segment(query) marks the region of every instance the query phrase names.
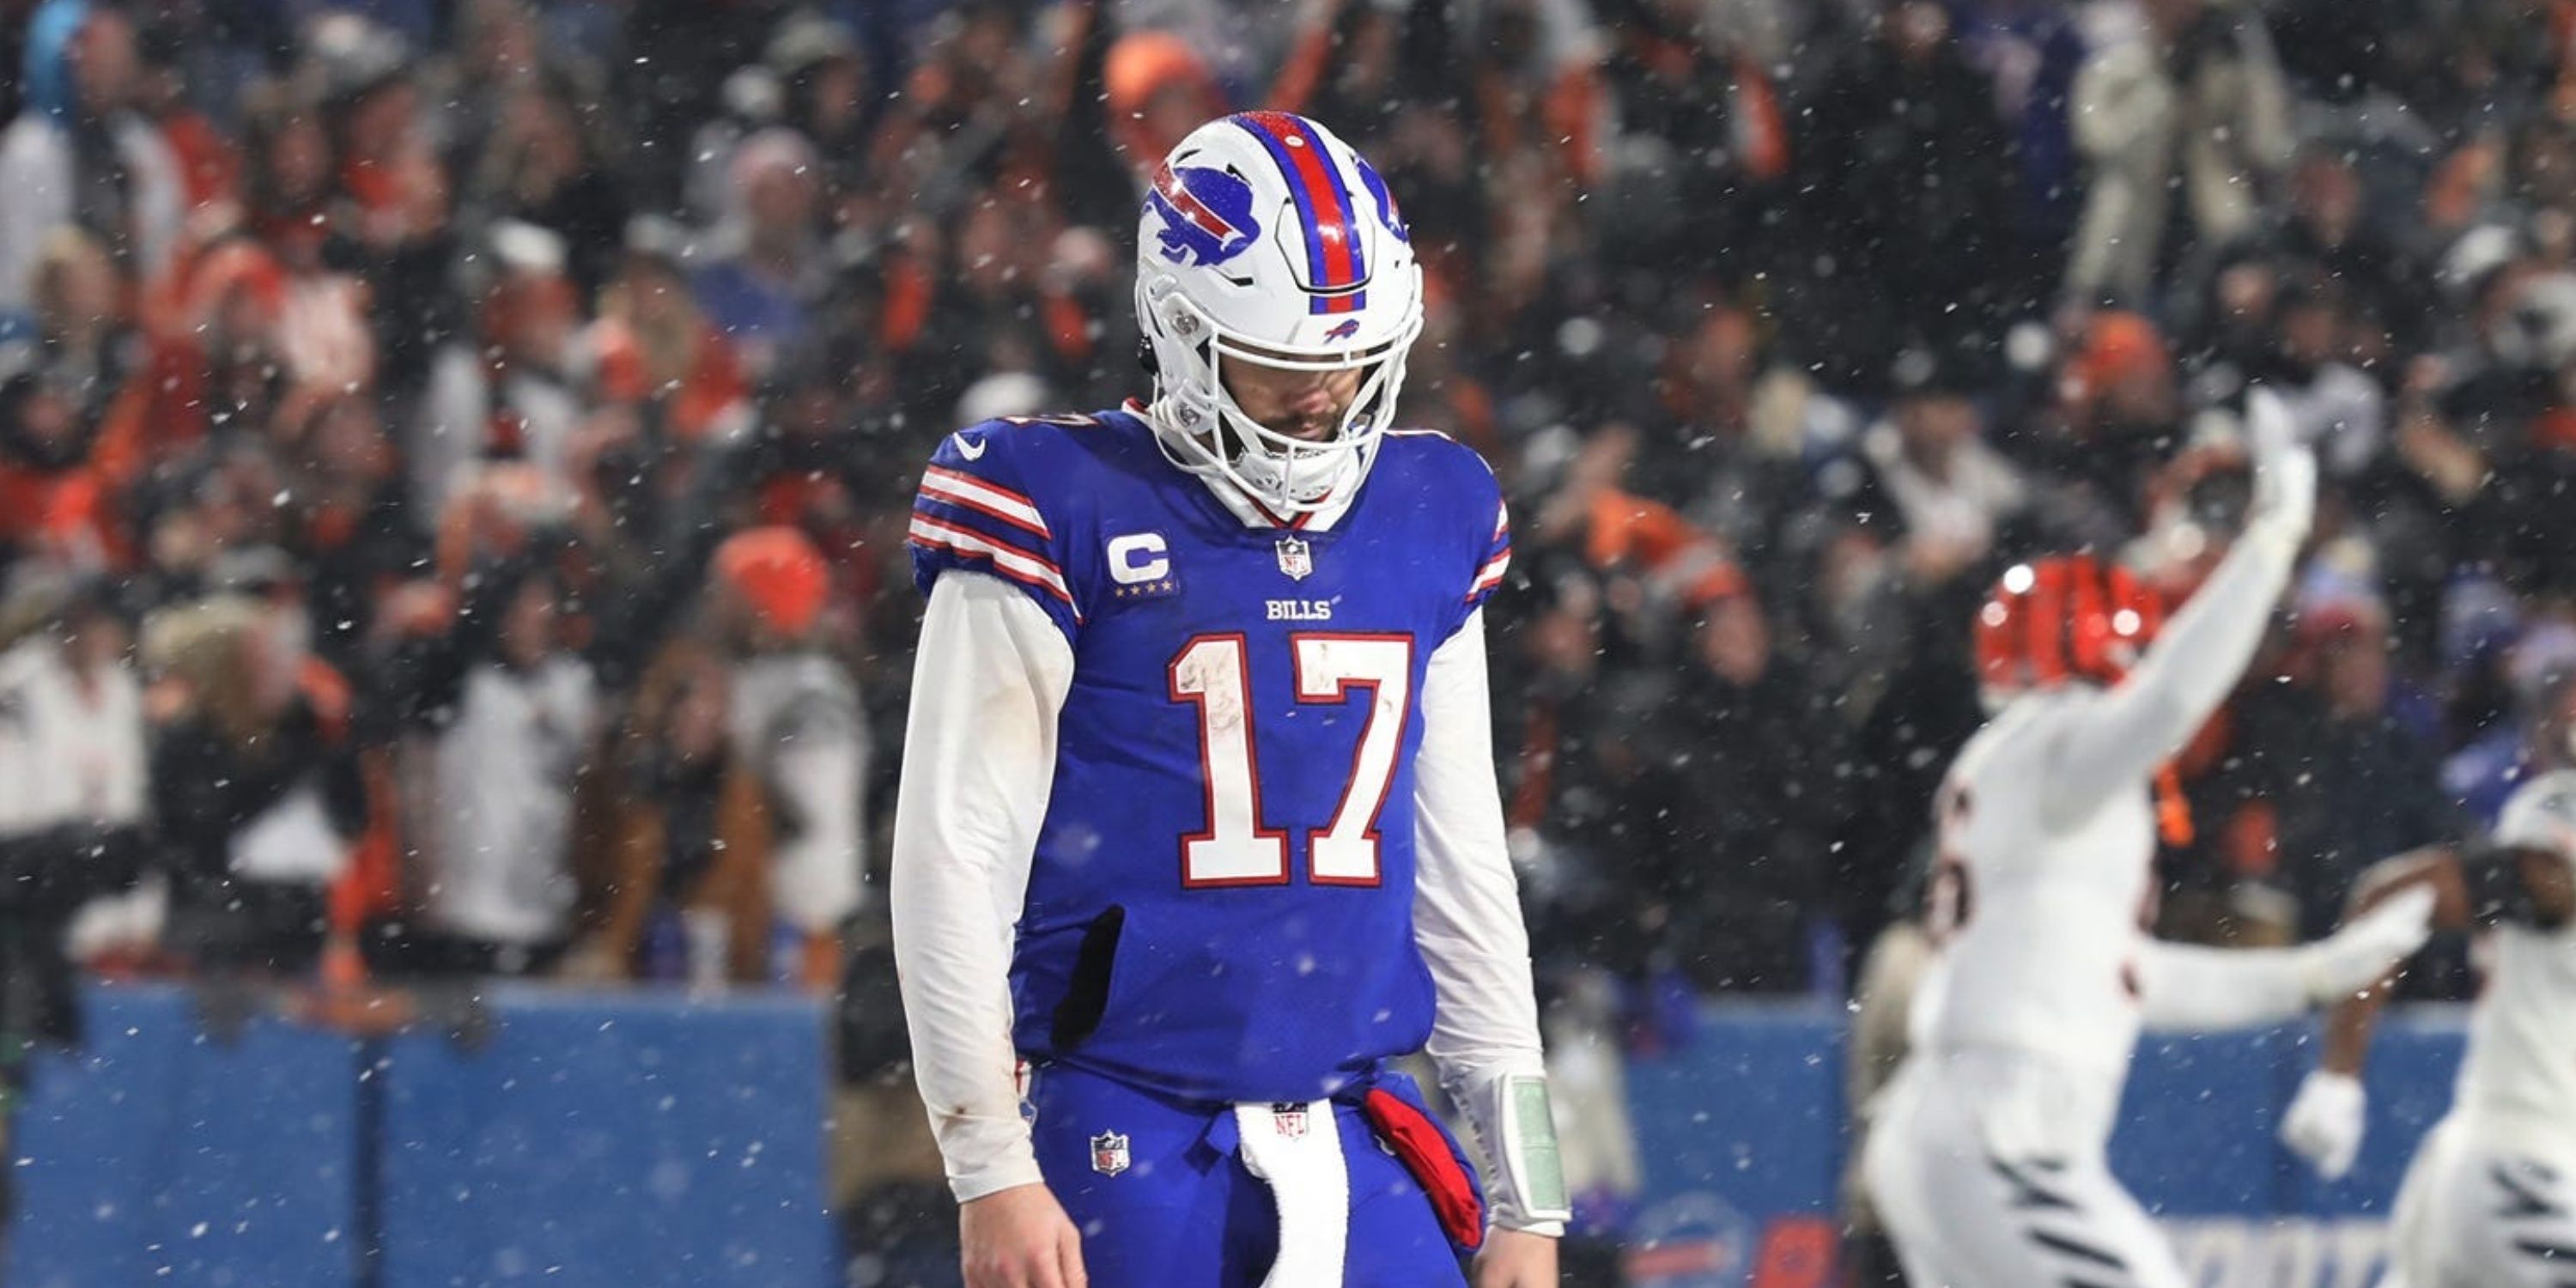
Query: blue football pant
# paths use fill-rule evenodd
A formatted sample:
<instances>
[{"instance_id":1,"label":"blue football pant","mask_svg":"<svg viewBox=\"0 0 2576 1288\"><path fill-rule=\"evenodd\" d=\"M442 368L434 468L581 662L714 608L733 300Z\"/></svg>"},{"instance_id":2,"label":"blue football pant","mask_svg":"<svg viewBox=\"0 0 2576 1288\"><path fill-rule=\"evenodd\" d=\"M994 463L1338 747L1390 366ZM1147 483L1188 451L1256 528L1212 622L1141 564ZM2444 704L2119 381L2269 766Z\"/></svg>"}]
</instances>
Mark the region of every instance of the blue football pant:
<instances>
[{"instance_id":1,"label":"blue football pant","mask_svg":"<svg viewBox=\"0 0 2576 1288\"><path fill-rule=\"evenodd\" d=\"M1035 1150L1043 1176L1081 1235L1085 1269L1093 1288L1258 1288L1278 1249L1278 1220L1269 1187L1240 1160L1230 1107L1170 1102L1100 1075L1055 1064L1036 1071L1029 1090ZM1345 1288L1434 1288L1465 1283L1458 1261L1419 1182L1379 1142L1358 1107L1335 1102L1332 1115L1350 1182L1351 1208L1344 1281ZM1095 1141L1124 1136L1123 1158L1114 1153L1095 1168Z\"/></svg>"}]
</instances>

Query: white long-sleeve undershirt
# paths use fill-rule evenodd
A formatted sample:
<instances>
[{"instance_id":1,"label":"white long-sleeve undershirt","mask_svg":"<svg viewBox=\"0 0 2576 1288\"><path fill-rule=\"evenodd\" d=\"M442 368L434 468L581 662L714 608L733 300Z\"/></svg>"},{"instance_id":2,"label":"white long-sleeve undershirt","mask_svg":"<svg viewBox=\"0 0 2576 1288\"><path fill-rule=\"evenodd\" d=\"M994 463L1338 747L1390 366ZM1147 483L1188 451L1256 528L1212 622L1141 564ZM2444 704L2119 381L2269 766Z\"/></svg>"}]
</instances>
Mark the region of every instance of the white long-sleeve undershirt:
<instances>
[{"instance_id":1,"label":"white long-sleeve undershirt","mask_svg":"<svg viewBox=\"0 0 2576 1288\"><path fill-rule=\"evenodd\" d=\"M1048 804L1056 756L1058 716L1071 686L1074 663L1070 645L1048 616L1016 588L982 574L948 573L935 584L920 634L895 820L889 894L897 964L918 1083L958 1201L1042 1180L1020 1112L1007 980L1015 924L1022 910L1033 851Z\"/></svg>"},{"instance_id":2,"label":"white long-sleeve undershirt","mask_svg":"<svg viewBox=\"0 0 2576 1288\"><path fill-rule=\"evenodd\" d=\"M1058 718L1074 676L1072 648L1046 614L1016 588L982 574L949 572L933 588L921 632L896 814L889 896L916 1077L959 1201L1042 1180L1020 1109L1006 975L1055 766ZM1507 850L1491 745L1491 710L1480 612L1432 653L1420 696L1424 735L1415 763L1417 816L1416 937L1435 984L1436 1010L1429 1050L1454 1098L1468 1111L1491 1156L1505 1148L1504 1079L1543 1074L1528 945ZM1488 1192L1498 1224L1553 1233L1555 1223L1520 1208L1511 1165L1489 1167Z\"/></svg>"},{"instance_id":3,"label":"white long-sleeve undershirt","mask_svg":"<svg viewBox=\"0 0 2576 1288\"><path fill-rule=\"evenodd\" d=\"M2228 949L2181 944L2149 938L2142 941L2139 959L2142 1022L2152 1027L2197 1032L2220 1031L2283 1022L2303 1014L2314 1005L2306 958L2298 948Z\"/></svg>"},{"instance_id":4,"label":"white long-sleeve undershirt","mask_svg":"<svg viewBox=\"0 0 2576 1288\"><path fill-rule=\"evenodd\" d=\"M2180 751L2236 686L2268 628L2272 611L2294 566L2301 533L2260 522L2247 530L2210 576L2146 650L2139 664L2121 681L2092 699L2079 719L2066 719L2047 763L2050 790L2042 795L2043 822L2053 831L2071 829L2116 795L2135 792Z\"/></svg>"},{"instance_id":5,"label":"white long-sleeve undershirt","mask_svg":"<svg viewBox=\"0 0 2576 1288\"><path fill-rule=\"evenodd\" d=\"M1509 1079L1545 1076L1527 933L1507 849L1507 833L1492 749L1492 711L1482 617L1480 609L1430 657L1420 701L1424 733L1415 763L1416 841L1415 939L1435 983L1435 1016L1426 1049L1438 1069L1444 1088L1473 1124L1486 1157L1485 1189L1496 1225L1554 1235L1562 1231L1561 1213L1532 1213L1524 1201L1522 1170L1510 1128Z\"/></svg>"}]
</instances>

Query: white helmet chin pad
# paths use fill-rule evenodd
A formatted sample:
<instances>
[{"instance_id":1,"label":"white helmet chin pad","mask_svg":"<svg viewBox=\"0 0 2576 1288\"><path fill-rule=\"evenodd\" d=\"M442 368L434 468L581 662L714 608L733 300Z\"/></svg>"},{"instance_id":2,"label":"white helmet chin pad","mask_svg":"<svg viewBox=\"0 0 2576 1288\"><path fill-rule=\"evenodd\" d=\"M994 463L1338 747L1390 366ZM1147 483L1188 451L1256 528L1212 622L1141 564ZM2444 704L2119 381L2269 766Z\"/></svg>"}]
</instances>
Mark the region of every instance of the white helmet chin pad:
<instances>
[{"instance_id":1,"label":"white helmet chin pad","mask_svg":"<svg viewBox=\"0 0 2576 1288\"><path fill-rule=\"evenodd\" d=\"M1150 416L1166 456L1182 469L1227 480L1278 515L1309 512L1334 504L1364 480L1400 398L1407 349L1422 330L1422 279L1403 223L1382 180L1366 161L1315 122L1283 113L1257 111L1211 121L1184 139L1158 171L1141 215L1135 301L1157 381ZM1339 427L1320 442L1300 439L1258 422L1237 406L1225 382L1227 363L1253 363L1285 370L1365 372Z\"/></svg>"}]
</instances>

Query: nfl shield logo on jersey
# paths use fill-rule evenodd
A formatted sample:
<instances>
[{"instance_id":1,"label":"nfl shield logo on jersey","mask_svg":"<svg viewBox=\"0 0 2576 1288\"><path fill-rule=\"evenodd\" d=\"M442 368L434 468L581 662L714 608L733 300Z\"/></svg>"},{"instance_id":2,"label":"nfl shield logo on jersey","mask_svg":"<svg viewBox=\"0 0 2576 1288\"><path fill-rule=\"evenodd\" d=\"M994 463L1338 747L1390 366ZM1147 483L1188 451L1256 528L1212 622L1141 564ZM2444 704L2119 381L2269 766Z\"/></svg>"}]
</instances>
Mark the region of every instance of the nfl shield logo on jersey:
<instances>
[{"instance_id":1,"label":"nfl shield logo on jersey","mask_svg":"<svg viewBox=\"0 0 2576 1288\"><path fill-rule=\"evenodd\" d=\"M1094 1171L1105 1176L1116 1176L1129 1169L1130 1163L1129 1137L1123 1133L1106 1132L1090 1138L1091 1164Z\"/></svg>"},{"instance_id":2,"label":"nfl shield logo on jersey","mask_svg":"<svg viewBox=\"0 0 2576 1288\"><path fill-rule=\"evenodd\" d=\"M1272 1117L1278 1134L1285 1139L1302 1139L1306 1134L1309 1123L1305 1105L1293 1103L1281 1103L1272 1105Z\"/></svg>"},{"instance_id":3,"label":"nfl shield logo on jersey","mask_svg":"<svg viewBox=\"0 0 2576 1288\"><path fill-rule=\"evenodd\" d=\"M1277 554L1279 566L1282 572L1293 580L1304 580L1313 570L1310 545L1302 539L1292 536L1280 538L1277 544Z\"/></svg>"}]
</instances>

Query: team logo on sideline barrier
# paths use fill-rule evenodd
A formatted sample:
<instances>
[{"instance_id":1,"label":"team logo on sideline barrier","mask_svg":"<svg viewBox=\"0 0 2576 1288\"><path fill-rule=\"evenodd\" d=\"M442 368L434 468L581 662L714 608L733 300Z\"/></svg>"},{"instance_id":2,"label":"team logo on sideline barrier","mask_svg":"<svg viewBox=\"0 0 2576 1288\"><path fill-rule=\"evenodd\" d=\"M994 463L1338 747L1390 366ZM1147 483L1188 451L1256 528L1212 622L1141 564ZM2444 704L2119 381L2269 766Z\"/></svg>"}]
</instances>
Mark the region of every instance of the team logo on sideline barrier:
<instances>
[{"instance_id":1,"label":"team logo on sideline barrier","mask_svg":"<svg viewBox=\"0 0 2576 1288\"><path fill-rule=\"evenodd\" d=\"M1101 1175L1114 1177L1128 1170L1131 1163L1129 1137L1123 1133L1106 1132L1090 1138L1091 1168Z\"/></svg>"},{"instance_id":2,"label":"team logo on sideline barrier","mask_svg":"<svg viewBox=\"0 0 2576 1288\"><path fill-rule=\"evenodd\" d=\"M2192 1284L2204 1288L2369 1288L2380 1281L2385 1259L2386 1229L2378 1218L2195 1217L2163 1221Z\"/></svg>"},{"instance_id":3,"label":"team logo on sideline barrier","mask_svg":"<svg viewBox=\"0 0 2576 1288\"><path fill-rule=\"evenodd\" d=\"M1655 1204L1629 1224L1624 1267L1627 1282L1640 1288L1743 1288L1758 1234L1755 1222L1716 1195L1695 1191Z\"/></svg>"}]
</instances>

